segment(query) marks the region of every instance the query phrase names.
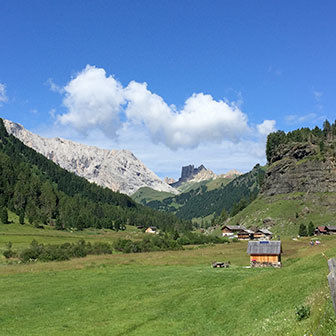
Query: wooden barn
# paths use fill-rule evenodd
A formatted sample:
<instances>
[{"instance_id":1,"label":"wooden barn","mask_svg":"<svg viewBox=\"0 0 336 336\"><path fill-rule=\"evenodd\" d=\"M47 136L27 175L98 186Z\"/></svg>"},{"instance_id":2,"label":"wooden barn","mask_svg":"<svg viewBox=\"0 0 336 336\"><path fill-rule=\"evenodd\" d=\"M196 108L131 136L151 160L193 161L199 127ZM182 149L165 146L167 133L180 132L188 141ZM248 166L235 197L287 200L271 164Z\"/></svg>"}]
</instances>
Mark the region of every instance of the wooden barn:
<instances>
[{"instance_id":1,"label":"wooden barn","mask_svg":"<svg viewBox=\"0 0 336 336\"><path fill-rule=\"evenodd\" d=\"M329 235L332 234L336 234L336 226L332 226L328 225L330 226L318 226L315 230L315 235L321 235L325 234Z\"/></svg>"},{"instance_id":2,"label":"wooden barn","mask_svg":"<svg viewBox=\"0 0 336 336\"><path fill-rule=\"evenodd\" d=\"M233 237L237 237L238 233L242 232L242 231L246 230L246 228L242 226L234 225L226 225L221 228L222 234L222 236Z\"/></svg>"},{"instance_id":3,"label":"wooden barn","mask_svg":"<svg viewBox=\"0 0 336 336\"><path fill-rule=\"evenodd\" d=\"M248 244L247 252L250 256L250 263L251 267L265 267L269 266L276 267L281 267L281 254L282 252L281 241L270 241L249 241Z\"/></svg>"},{"instance_id":4,"label":"wooden barn","mask_svg":"<svg viewBox=\"0 0 336 336\"><path fill-rule=\"evenodd\" d=\"M272 232L271 232L267 229L258 229L254 234L254 239L264 240L268 240L272 239Z\"/></svg>"},{"instance_id":5,"label":"wooden barn","mask_svg":"<svg viewBox=\"0 0 336 336\"><path fill-rule=\"evenodd\" d=\"M253 231L248 229L244 229L244 230L239 231L237 235L238 239L242 240L246 240L253 239L254 237L254 233Z\"/></svg>"}]
</instances>

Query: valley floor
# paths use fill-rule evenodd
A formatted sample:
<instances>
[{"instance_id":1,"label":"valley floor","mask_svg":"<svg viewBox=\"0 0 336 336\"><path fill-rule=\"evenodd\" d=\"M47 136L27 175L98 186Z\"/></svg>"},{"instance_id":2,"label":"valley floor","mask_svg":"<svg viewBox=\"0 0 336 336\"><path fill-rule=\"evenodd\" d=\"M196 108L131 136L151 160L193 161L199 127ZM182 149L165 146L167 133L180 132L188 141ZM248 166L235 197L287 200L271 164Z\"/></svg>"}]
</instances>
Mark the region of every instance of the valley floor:
<instances>
[{"instance_id":1,"label":"valley floor","mask_svg":"<svg viewBox=\"0 0 336 336\"><path fill-rule=\"evenodd\" d=\"M309 246L309 239L295 241L288 239L283 240L283 269L253 269L243 268L250 262L246 252L246 242L207 246L194 246L182 251L174 251L133 254L121 254L94 256L62 262L7 265L3 262L0 266L0 307L1 335L164 335L270 335L336 335L336 325L326 277L328 270L326 258L336 256L335 237L325 237L320 246ZM311 317L298 323L295 315L296 307L305 303L311 307ZM228 269L211 269L211 261L229 261L233 266ZM82 238L103 239L98 234L79 233ZM63 233L61 238L52 238L54 242L69 238L70 233ZM1 230L0 235L2 243L10 233L8 228L7 233Z\"/></svg>"}]
</instances>

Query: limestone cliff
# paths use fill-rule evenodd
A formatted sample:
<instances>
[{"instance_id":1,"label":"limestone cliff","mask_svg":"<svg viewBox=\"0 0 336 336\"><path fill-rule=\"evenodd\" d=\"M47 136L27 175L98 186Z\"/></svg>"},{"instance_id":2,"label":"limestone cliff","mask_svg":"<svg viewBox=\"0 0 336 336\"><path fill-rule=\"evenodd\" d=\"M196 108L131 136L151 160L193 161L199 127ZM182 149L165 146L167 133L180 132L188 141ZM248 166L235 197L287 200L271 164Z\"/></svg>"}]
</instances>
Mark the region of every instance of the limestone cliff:
<instances>
[{"instance_id":1,"label":"limestone cliff","mask_svg":"<svg viewBox=\"0 0 336 336\"><path fill-rule=\"evenodd\" d=\"M4 124L8 132L16 137L26 145L32 148L65 169L85 178L90 181L102 186L130 195L142 187L149 187L156 190L168 192L177 194L176 190L164 182L150 170L128 150L108 150L76 143L62 138L44 138L32 133L19 124L4 119Z\"/></svg>"},{"instance_id":2,"label":"limestone cliff","mask_svg":"<svg viewBox=\"0 0 336 336\"><path fill-rule=\"evenodd\" d=\"M301 143L298 142L294 143L287 143L281 144L273 151L272 155L269 159L269 163L262 189L262 194L268 196L298 192L312 193L319 192L336 192L336 166L335 155L333 152L334 144L330 142L322 145L309 142ZM322 146L328 149L321 151Z\"/></svg>"}]
</instances>

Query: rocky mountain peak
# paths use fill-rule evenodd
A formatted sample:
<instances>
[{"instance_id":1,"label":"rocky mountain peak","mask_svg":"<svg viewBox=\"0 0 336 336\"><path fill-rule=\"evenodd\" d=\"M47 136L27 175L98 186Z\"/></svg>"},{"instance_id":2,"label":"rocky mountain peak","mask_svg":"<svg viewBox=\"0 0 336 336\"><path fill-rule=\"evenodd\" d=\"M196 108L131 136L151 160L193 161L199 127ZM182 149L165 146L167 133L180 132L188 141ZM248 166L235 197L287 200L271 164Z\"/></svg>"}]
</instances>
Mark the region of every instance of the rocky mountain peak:
<instances>
[{"instance_id":1,"label":"rocky mountain peak","mask_svg":"<svg viewBox=\"0 0 336 336\"><path fill-rule=\"evenodd\" d=\"M97 147L84 145L61 138L44 138L27 130L21 125L5 119L3 121L8 133L14 135L26 145L32 148L65 169L85 178L90 181L102 186L131 195L140 188L146 186L159 191L164 191L177 194L176 190L163 181L150 170L128 150L113 150L101 149Z\"/></svg>"}]
</instances>

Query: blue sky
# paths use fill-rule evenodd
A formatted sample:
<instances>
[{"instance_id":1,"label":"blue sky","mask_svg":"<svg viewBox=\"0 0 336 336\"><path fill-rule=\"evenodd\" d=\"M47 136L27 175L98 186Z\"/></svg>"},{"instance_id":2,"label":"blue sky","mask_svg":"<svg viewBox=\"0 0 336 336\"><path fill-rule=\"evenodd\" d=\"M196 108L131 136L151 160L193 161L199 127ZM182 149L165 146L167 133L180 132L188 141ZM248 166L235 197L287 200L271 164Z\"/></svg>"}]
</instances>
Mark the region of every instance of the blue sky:
<instances>
[{"instance_id":1,"label":"blue sky","mask_svg":"<svg viewBox=\"0 0 336 336\"><path fill-rule=\"evenodd\" d=\"M0 66L0 116L22 124L30 130L44 136L58 136L106 148L127 148L160 176L178 176L182 165L191 163L204 165L219 174L233 168L248 172L256 163L265 163L264 146L267 132L276 129L288 130L319 125L326 119L335 120L336 64L336 22L334 18L336 3L332 1L121 1L15 1L0 0L0 34L1 39Z\"/></svg>"}]
</instances>

